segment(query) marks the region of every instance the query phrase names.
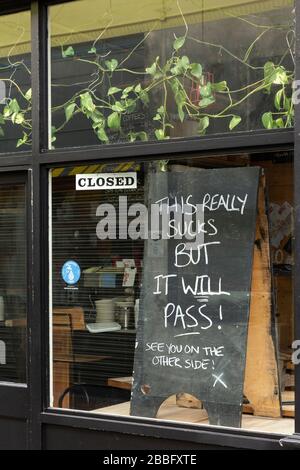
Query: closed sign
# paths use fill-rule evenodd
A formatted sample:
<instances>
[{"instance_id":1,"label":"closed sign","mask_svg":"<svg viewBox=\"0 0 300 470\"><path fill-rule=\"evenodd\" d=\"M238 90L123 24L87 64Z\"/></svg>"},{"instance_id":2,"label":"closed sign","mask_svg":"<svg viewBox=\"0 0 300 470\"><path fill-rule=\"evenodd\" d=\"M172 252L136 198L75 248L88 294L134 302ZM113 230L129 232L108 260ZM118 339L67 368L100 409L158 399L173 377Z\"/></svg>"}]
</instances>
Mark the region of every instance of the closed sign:
<instances>
[{"instance_id":1,"label":"closed sign","mask_svg":"<svg viewBox=\"0 0 300 470\"><path fill-rule=\"evenodd\" d=\"M76 190L80 191L87 190L127 189L137 189L137 172L131 172L129 173L112 173L90 174L80 174L76 175Z\"/></svg>"}]
</instances>

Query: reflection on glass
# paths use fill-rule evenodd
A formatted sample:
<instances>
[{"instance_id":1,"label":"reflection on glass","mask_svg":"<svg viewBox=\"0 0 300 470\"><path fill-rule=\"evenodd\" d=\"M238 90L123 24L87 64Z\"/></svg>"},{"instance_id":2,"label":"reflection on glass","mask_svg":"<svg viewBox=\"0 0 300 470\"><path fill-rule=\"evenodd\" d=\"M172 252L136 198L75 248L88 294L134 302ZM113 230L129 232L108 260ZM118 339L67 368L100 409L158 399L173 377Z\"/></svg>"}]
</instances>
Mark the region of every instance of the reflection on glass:
<instances>
[{"instance_id":1,"label":"reflection on glass","mask_svg":"<svg viewBox=\"0 0 300 470\"><path fill-rule=\"evenodd\" d=\"M293 323L292 293L293 289L293 154L286 153L194 158L144 163L99 164L53 169L52 174L52 262L51 266L52 284L52 406L109 414L143 416L200 424L215 424L288 434L294 431L294 373L292 361ZM213 242L207 253L198 247L205 242Z\"/></svg>"},{"instance_id":2,"label":"reflection on glass","mask_svg":"<svg viewBox=\"0 0 300 470\"><path fill-rule=\"evenodd\" d=\"M159 141L171 138L260 129L276 129L293 127L294 111L291 99L291 84L294 78L294 26L293 1L285 0L280 2L239 0L235 2L191 0L158 0L140 3L120 0L104 1L83 0L50 8L52 37L52 147L63 147L103 143L134 142L152 140Z\"/></svg>"},{"instance_id":3,"label":"reflection on glass","mask_svg":"<svg viewBox=\"0 0 300 470\"><path fill-rule=\"evenodd\" d=\"M31 100L30 41L30 12L24 12L22 13L0 16L0 153L10 152L14 152L18 150L27 150L31 143L31 135L32 131L31 118Z\"/></svg>"},{"instance_id":4,"label":"reflection on glass","mask_svg":"<svg viewBox=\"0 0 300 470\"><path fill-rule=\"evenodd\" d=\"M26 383L26 291L26 248L25 209L25 190L24 185L1 186L0 185L0 382L9 382Z\"/></svg>"}]
</instances>

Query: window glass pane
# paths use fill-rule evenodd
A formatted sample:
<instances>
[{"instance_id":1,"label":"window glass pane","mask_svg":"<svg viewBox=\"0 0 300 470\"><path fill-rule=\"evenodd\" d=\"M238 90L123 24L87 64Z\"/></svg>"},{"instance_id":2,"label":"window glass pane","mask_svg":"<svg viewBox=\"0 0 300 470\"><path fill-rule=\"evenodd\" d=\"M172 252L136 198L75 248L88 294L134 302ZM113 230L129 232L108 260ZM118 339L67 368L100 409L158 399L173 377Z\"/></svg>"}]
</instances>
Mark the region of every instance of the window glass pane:
<instances>
[{"instance_id":1,"label":"window glass pane","mask_svg":"<svg viewBox=\"0 0 300 470\"><path fill-rule=\"evenodd\" d=\"M31 133L32 129L31 118L31 54L30 37L31 33L30 28L30 12L23 12L22 13L0 16L0 153L12 152L28 150L31 144Z\"/></svg>"},{"instance_id":2,"label":"window glass pane","mask_svg":"<svg viewBox=\"0 0 300 470\"><path fill-rule=\"evenodd\" d=\"M9 382L26 383L26 325L27 321L26 306L27 293L26 280L26 237L25 214L25 184L12 184L10 185L0 185L0 237L1 241L0 248L0 382Z\"/></svg>"},{"instance_id":3,"label":"window glass pane","mask_svg":"<svg viewBox=\"0 0 300 470\"><path fill-rule=\"evenodd\" d=\"M82 0L51 7L52 91L52 147L62 147L125 142L158 141L165 139L261 129L292 128L294 114L291 99L291 84L294 78L294 17L292 0L273 1L237 0L231 1L209 0L154 0L143 2L117 0L109 1Z\"/></svg>"},{"instance_id":4,"label":"window glass pane","mask_svg":"<svg viewBox=\"0 0 300 470\"><path fill-rule=\"evenodd\" d=\"M294 375L292 359L293 327L292 291L293 287L293 154L288 152L279 154L265 154L161 160L145 163L94 164L54 169L51 173L52 195L50 220L52 297L50 326L53 333L51 344L51 406L109 414L141 416L199 424L218 425L287 434L294 430Z\"/></svg>"}]
</instances>

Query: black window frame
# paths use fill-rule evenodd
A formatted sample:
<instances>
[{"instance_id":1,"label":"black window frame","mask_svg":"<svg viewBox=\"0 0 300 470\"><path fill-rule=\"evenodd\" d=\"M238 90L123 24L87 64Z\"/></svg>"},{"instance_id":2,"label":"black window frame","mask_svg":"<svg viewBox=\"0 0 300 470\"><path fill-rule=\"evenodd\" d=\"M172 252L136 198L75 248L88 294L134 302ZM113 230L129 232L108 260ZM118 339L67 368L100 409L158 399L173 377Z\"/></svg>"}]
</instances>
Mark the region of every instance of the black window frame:
<instances>
[{"instance_id":1,"label":"black window frame","mask_svg":"<svg viewBox=\"0 0 300 470\"><path fill-rule=\"evenodd\" d=\"M49 408L49 338L48 251L48 175L51 168L73 165L79 162L120 161L153 159L163 156L172 155L172 159L186 155L206 156L247 152L277 151L294 150L295 218L295 258L294 281L295 332L296 338L300 338L300 267L300 160L296 157L300 150L300 108L296 105L296 122L294 130L262 130L201 137L178 139L162 142L90 146L82 148L73 148L48 150L48 87L49 83L48 30L48 6L64 1L28 0L17 0L13 2L6 0L0 0L0 15L31 9L32 112L33 138L31 151L5 154L0 155L0 172L13 171L27 171L30 179L29 218L31 226L28 272L28 279L30 290L30 308L28 312L28 331L31 335L28 359L28 386L29 394L28 417L28 448L39 449L43 447L43 427L49 425L80 430L92 430L110 433L119 433L165 439L185 443L226 446L246 449L280 449L279 440L284 447L300 446L300 366L295 367L296 383L295 435L287 437L278 435L233 429L222 429L189 424L169 423L131 417L101 416L77 411L55 410ZM297 43L300 44L300 0L295 0ZM296 52L296 80L300 75L300 47Z\"/></svg>"}]
</instances>

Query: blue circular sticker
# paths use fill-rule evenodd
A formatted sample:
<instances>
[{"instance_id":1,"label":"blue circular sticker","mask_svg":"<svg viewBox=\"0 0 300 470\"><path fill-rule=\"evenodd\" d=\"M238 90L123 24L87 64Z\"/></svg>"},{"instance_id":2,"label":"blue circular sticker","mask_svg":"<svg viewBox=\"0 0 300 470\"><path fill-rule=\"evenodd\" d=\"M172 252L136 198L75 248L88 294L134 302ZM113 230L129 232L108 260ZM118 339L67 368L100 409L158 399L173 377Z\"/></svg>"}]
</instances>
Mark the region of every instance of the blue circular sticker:
<instances>
[{"instance_id":1,"label":"blue circular sticker","mask_svg":"<svg viewBox=\"0 0 300 470\"><path fill-rule=\"evenodd\" d=\"M79 264L76 262L71 260L64 263L64 264L62 268L61 273L63 279L67 284L72 285L76 284L80 279L81 275L81 270Z\"/></svg>"}]
</instances>

